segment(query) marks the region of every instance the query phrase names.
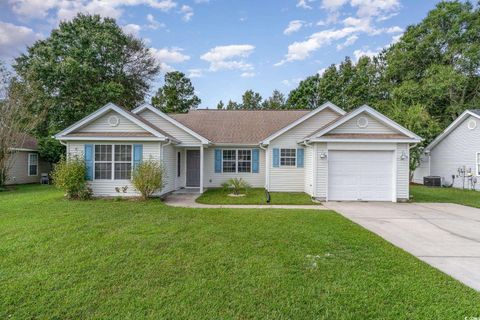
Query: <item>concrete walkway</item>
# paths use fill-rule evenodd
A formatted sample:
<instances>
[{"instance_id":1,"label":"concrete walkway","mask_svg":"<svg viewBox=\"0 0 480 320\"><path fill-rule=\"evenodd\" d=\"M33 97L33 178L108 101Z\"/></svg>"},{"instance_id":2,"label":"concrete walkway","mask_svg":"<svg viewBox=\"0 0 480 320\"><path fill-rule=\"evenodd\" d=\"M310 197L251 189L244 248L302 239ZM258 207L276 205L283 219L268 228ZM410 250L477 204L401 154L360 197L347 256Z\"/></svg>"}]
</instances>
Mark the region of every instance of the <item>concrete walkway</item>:
<instances>
[{"instance_id":1,"label":"concrete walkway","mask_svg":"<svg viewBox=\"0 0 480 320\"><path fill-rule=\"evenodd\" d=\"M329 210L320 204L316 205L215 205L201 204L194 201L201 195L197 193L174 193L167 196L164 201L167 205L175 207L198 208L226 208L249 209L297 209L320 210Z\"/></svg>"},{"instance_id":2,"label":"concrete walkway","mask_svg":"<svg viewBox=\"0 0 480 320\"><path fill-rule=\"evenodd\" d=\"M324 206L339 213L369 230L377 234L398 247L403 249L436 268L480 292L480 209L453 204L437 203L424 203L410 204L390 203L328 202Z\"/></svg>"}]
</instances>

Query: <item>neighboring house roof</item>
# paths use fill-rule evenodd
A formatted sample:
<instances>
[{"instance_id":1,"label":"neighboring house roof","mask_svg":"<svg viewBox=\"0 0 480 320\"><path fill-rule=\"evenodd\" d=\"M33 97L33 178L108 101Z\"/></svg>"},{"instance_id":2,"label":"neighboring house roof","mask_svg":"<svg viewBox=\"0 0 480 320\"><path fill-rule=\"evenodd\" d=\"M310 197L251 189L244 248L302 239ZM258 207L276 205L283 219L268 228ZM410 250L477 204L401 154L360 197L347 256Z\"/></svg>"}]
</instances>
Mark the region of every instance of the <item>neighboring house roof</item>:
<instances>
[{"instance_id":1,"label":"neighboring house roof","mask_svg":"<svg viewBox=\"0 0 480 320\"><path fill-rule=\"evenodd\" d=\"M311 110L210 110L194 110L184 114L169 114L169 116L194 131L205 137L214 143L221 144L257 144L261 141L311 112Z\"/></svg>"},{"instance_id":2,"label":"neighboring house roof","mask_svg":"<svg viewBox=\"0 0 480 320\"><path fill-rule=\"evenodd\" d=\"M70 138L79 138L73 135L74 131L80 128L93 121L110 111L114 111L125 117L146 131L151 134L151 137L159 139L168 139L174 142L179 142L179 141L165 132L148 121L131 112L120 107L112 103L108 103L108 104L94 112L88 116L72 125L55 135L55 138L62 140L67 140ZM108 137L122 137L121 133L113 133ZM90 132L88 136L94 136Z\"/></svg>"},{"instance_id":3,"label":"neighboring house roof","mask_svg":"<svg viewBox=\"0 0 480 320\"><path fill-rule=\"evenodd\" d=\"M469 109L471 110L466 110L456 119L438 136L425 148L425 151L429 151L431 150L440 142L446 137L455 129L466 119L471 116L480 119L480 109Z\"/></svg>"},{"instance_id":4,"label":"neighboring house roof","mask_svg":"<svg viewBox=\"0 0 480 320\"><path fill-rule=\"evenodd\" d=\"M393 140L397 139L404 140L408 139L414 142L420 142L422 138L382 114L374 109L366 105L364 105L344 115L324 126L312 134L305 138L305 141L320 141L324 139L369 139L386 140L390 139ZM389 127L399 132L399 134L390 135L392 134L350 134L350 136L343 134L328 134L333 130L346 122L363 113L365 113L380 121Z\"/></svg>"},{"instance_id":5,"label":"neighboring house roof","mask_svg":"<svg viewBox=\"0 0 480 320\"><path fill-rule=\"evenodd\" d=\"M73 137L154 137L154 135L148 132L76 132L68 134L68 136Z\"/></svg>"},{"instance_id":6,"label":"neighboring house roof","mask_svg":"<svg viewBox=\"0 0 480 320\"><path fill-rule=\"evenodd\" d=\"M37 151L38 149L38 142L36 138L30 135L25 133L22 133L17 135L17 144L10 149L14 150L18 150Z\"/></svg>"}]
</instances>

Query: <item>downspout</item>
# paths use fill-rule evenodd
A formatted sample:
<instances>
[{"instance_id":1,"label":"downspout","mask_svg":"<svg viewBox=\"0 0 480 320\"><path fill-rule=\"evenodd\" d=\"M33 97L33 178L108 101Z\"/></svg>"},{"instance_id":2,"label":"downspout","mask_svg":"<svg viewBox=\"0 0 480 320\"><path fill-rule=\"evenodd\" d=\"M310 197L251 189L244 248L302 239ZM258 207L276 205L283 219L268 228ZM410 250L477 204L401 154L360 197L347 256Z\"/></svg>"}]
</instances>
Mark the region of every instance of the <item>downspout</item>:
<instances>
[{"instance_id":1,"label":"downspout","mask_svg":"<svg viewBox=\"0 0 480 320\"><path fill-rule=\"evenodd\" d=\"M162 163L164 159L163 158L164 154L163 149L167 146L171 145L172 143L172 141L168 138L166 138L166 141L169 141L165 144L163 144L161 145L160 156L160 160Z\"/></svg>"},{"instance_id":2,"label":"downspout","mask_svg":"<svg viewBox=\"0 0 480 320\"><path fill-rule=\"evenodd\" d=\"M263 147L262 144L259 144L259 147L263 150L265 151L265 188L268 192L269 188L269 169L270 163L269 159L268 144L267 147Z\"/></svg>"}]
</instances>

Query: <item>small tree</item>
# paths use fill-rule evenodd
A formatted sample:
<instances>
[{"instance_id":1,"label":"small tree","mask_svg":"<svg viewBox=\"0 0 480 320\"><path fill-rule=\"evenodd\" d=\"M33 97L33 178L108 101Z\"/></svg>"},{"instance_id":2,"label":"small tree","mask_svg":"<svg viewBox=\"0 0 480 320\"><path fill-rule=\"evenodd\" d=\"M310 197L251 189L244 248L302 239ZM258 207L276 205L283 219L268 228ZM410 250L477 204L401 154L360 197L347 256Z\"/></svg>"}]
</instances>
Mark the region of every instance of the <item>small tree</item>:
<instances>
[{"instance_id":1,"label":"small tree","mask_svg":"<svg viewBox=\"0 0 480 320\"><path fill-rule=\"evenodd\" d=\"M91 197L91 190L87 186L85 177L86 175L86 169L85 162L81 159L77 157L74 157L67 160L62 156L59 162L54 167L52 175L55 186L65 192L65 196L69 199L87 199Z\"/></svg>"},{"instance_id":2,"label":"small tree","mask_svg":"<svg viewBox=\"0 0 480 320\"><path fill-rule=\"evenodd\" d=\"M164 187L166 178L166 173L163 165L157 161L150 161L144 161L137 166L134 170L132 177L132 182L134 186L141 194L143 199L145 200L152 196L155 192L160 190Z\"/></svg>"},{"instance_id":3,"label":"small tree","mask_svg":"<svg viewBox=\"0 0 480 320\"><path fill-rule=\"evenodd\" d=\"M163 112L170 113L186 113L190 109L196 109L201 102L201 99L195 95L195 90L189 78L185 74L178 71L165 73L165 84L159 88L156 94L152 97L151 101L153 106L159 109Z\"/></svg>"},{"instance_id":4,"label":"small tree","mask_svg":"<svg viewBox=\"0 0 480 320\"><path fill-rule=\"evenodd\" d=\"M240 195L242 190L246 193L250 187L250 184L246 181L241 178L231 178L226 182L222 184L222 187L226 190L230 190L232 191L234 195Z\"/></svg>"}]
</instances>

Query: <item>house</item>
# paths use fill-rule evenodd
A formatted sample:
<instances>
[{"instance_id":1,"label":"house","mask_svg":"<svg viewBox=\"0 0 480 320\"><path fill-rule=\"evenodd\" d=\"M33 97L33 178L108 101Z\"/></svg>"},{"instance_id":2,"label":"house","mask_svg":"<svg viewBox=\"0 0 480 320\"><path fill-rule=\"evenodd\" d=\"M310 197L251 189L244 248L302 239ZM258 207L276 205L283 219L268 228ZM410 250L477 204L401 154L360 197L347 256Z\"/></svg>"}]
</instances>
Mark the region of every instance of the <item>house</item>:
<instances>
[{"instance_id":1,"label":"house","mask_svg":"<svg viewBox=\"0 0 480 320\"><path fill-rule=\"evenodd\" d=\"M414 173L413 181L417 183L423 183L423 177L428 176L438 176L442 178L442 183L448 185L454 182L453 187L462 188L471 188L471 178L477 178L480 174L480 110L466 110L455 120L435 139L424 149L424 153L420 160L420 164ZM475 186L476 190L480 190L480 181ZM456 179L451 179L453 174Z\"/></svg>"},{"instance_id":2,"label":"house","mask_svg":"<svg viewBox=\"0 0 480 320\"><path fill-rule=\"evenodd\" d=\"M32 136L25 134L21 134L17 140L19 141L18 145L14 146L9 150L12 152L9 162L10 161L6 184L8 185L34 183L40 183L41 173L49 173L51 169L50 163L39 157L37 140Z\"/></svg>"},{"instance_id":3,"label":"house","mask_svg":"<svg viewBox=\"0 0 480 320\"><path fill-rule=\"evenodd\" d=\"M409 198L409 146L418 142L422 139L370 107L363 106L349 113L329 102L313 110L196 110L183 114L166 114L147 104L138 107L131 112L110 103L54 136L67 145L67 155L83 157L87 164L87 177L96 196L115 196L122 187L126 187L125 196L138 195L130 181L132 169L141 160L163 161L168 177L166 185L160 195L182 188L196 188L200 193L206 188L220 187L223 182L234 177L243 178L254 187L265 187L268 191L287 192L304 192L321 200L345 200L402 201Z\"/></svg>"}]
</instances>

